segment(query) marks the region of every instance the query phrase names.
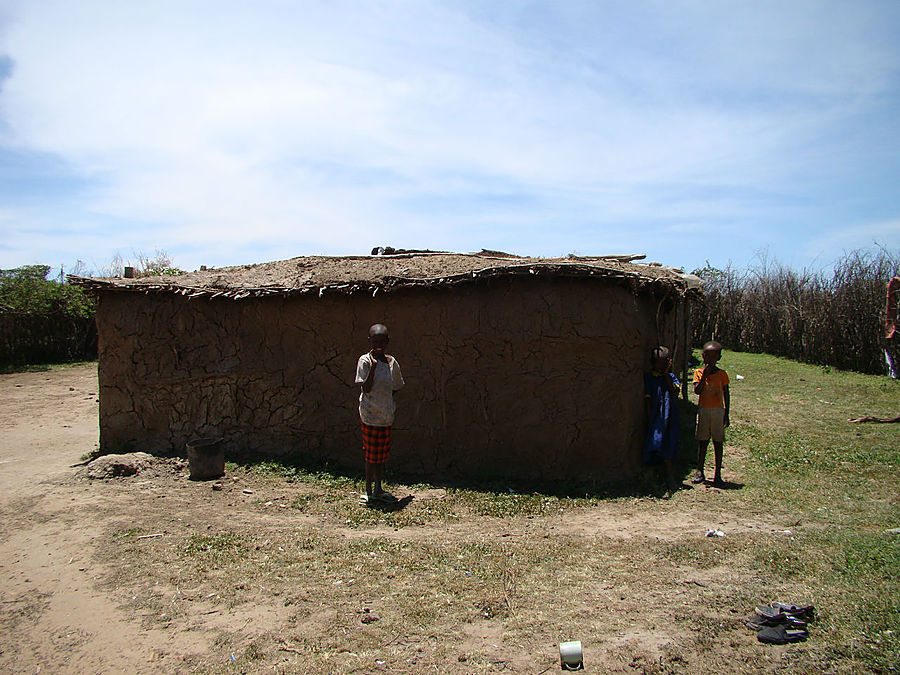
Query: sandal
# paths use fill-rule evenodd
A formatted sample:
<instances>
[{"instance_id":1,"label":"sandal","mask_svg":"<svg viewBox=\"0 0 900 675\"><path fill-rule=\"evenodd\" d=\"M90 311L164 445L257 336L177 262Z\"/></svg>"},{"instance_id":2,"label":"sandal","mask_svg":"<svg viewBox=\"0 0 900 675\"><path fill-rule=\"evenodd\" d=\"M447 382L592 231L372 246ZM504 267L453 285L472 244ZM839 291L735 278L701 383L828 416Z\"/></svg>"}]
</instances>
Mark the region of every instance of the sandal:
<instances>
[{"instance_id":1,"label":"sandal","mask_svg":"<svg viewBox=\"0 0 900 675\"><path fill-rule=\"evenodd\" d=\"M781 645L789 643L803 641L807 639L809 635L807 630L803 629L791 629L782 625L778 626L764 627L758 631L757 636L759 641L764 643Z\"/></svg>"},{"instance_id":2,"label":"sandal","mask_svg":"<svg viewBox=\"0 0 900 675\"><path fill-rule=\"evenodd\" d=\"M758 631L766 627L777 625L772 619L755 614L743 620L745 626L755 631Z\"/></svg>"},{"instance_id":3,"label":"sandal","mask_svg":"<svg viewBox=\"0 0 900 675\"><path fill-rule=\"evenodd\" d=\"M690 481L694 484L699 484L704 483L706 479L704 473L700 471L696 471L694 475Z\"/></svg>"},{"instance_id":4,"label":"sandal","mask_svg":"<svg viewBox=\"0 0 900 675\"><path fill-rule=\"evenodd\" d=\"M757 631L765 627L782 626L793 629L804 629L808 626L805 621L780 612L770 612L774 608L768 607L759 607L755 614L744 620L744 623L747 627Z\"/></svg>"},{"instance_id":5,"label":"sandal","mask_svg":"<svg viewBox=\"0 0 900 675\"><path fill-rule=\"evenodd\" d=\"M765 605L767 606L757 606L755 609L756 614L762 617L770 619L776 619L784 616L784 613L779 609L773 606Z\"/></svg>"},{"instance_id":6,"label":"sandal","mask_svg":"<svg viewBox=\"0 0 900 675\"><path fill-rule=\"evenodd\" d=\"M773 602L771 607L776 610L784 613L799 620L810 622L815 621L815 607L811 605L806 606L787 603Z\"/></svg>"}]
</instances>

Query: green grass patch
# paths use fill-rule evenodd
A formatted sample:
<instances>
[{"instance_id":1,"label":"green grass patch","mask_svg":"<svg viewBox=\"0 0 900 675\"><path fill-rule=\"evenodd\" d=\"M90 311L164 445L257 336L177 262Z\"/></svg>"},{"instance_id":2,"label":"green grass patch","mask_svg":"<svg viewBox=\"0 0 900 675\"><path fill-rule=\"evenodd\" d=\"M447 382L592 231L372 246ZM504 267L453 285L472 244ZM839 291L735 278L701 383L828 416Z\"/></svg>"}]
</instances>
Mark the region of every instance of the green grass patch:
<instances>
[{"instance_id":1,"label":"green grass patch","mask_svg":"<svg viewBox=\"0 0 900 675\"><path fill-rule=\"evenodd\" d=\"M77 362L35 364L0 364L0 374L7 374L33 372L40 372L63 371L90 366L97 367L98 361L79 361Z\"/></svg>"},{"instance_id":2,"label":"green grass patch","mask_svg":"<svg viewBox=\"0 0 900 675\"><path fill-rule=\"evenodd\" d=\"M225 532L213 534L197 534L191 535L184 546L183 551L184 556L194 560L199 566L223 566L234 562L239 558L244 556L250 548L250 543L244 535L234 532Z\"/></svg>"},{"instance_id":3,"label":"green grass patch","mask_svg":"<svg viewBox=\"0 0 900 675\"><path fill-rule=\"evenodd\" d=\"M866 416L893 417L900 407L900 383L887 378L820 368L766 355L726 352L720 365L728 371L731 380L732 424L727 433L725 454L727 466L730 446L737 446L749 452L751 461L746 465L751 493L764 488L798 491L793 497L808 503L813 499L827 505L835 499L842 500L852 490L874 496L871 483L887 481L886 487L897 488L900 484L896 468L900 461L897 424L852 424L848 419Z\"/></svg>"},{"instance_id":4,"label":"green grass patch","mask_svg":"<svg viewBox=\"0 0 900 675\"><path fill-rule=\"evenodd\" d=\"M741 505L760 512L790 509L801 527L809 526L803 537L755 542L745 564L806 588L807 598L823 608L821 629L830 635L826 652L838 660L851 657L876 672L897 668L900 658L896 633L900 622L900 537L884 531L900 526L900 448L898 424L852 423L848 420L868 416L892 418L900 412L900 381L813 366L765 355L726 352L720 365L728 370L731 380L732 426L727 432L725 455L727 468L730 451L737 447L748 454L745 468L746 486L735 499Z\"/></svg>"}]
</instances>

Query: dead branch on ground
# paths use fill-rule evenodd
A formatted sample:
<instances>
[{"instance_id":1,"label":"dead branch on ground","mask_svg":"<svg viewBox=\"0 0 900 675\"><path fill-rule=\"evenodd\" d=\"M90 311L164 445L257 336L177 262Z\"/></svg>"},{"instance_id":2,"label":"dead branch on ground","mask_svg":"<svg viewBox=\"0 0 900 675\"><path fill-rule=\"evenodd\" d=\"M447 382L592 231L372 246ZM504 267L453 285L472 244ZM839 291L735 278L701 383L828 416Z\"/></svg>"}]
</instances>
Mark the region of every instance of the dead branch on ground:
<instances>
[{"instance_id":1,"label":"dead branch on ground","mask_svg":"<svg viewBox=\"0 0 900 675\"><path fill-rule=\"evenodd\" d=\"M869 416L856 418L852 418L848 420L851 423L864 423L868 422L877 423L896 423L900 422L900 414L896 417L892 418L884 418Z\"/></svg>"}]
</instances>

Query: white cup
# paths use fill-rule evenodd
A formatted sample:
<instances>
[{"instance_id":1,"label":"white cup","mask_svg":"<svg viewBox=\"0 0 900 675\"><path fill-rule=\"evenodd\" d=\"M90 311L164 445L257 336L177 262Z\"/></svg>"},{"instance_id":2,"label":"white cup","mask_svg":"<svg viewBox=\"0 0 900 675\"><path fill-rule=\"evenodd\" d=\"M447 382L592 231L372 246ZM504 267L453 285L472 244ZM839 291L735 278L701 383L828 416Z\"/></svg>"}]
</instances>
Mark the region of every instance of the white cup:
<instances>
[{"instance_id":1,"label":"white cup","mask_svg":"<svg viewBox=\"0 0 900 675\"><path fill-rule=\"evenodd\" d=\"M571 641L559 643L560 665L563 670L579 670L583 669L583 656L582 645L580 641Z\"/></svg>"}]
</instances>

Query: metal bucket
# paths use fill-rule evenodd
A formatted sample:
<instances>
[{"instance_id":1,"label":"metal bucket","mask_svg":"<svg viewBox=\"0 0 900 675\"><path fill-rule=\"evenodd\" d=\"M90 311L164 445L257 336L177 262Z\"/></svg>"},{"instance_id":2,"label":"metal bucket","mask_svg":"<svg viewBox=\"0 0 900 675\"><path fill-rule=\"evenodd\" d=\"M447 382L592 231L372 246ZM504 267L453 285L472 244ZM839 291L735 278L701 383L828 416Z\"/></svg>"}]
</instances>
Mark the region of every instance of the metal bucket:
<instances>
[{"instance_id":1,"label":"metal bucket","mask_svg":"<svg viewBox=\"0 0 900 675\"><path fill-rule=\"evenodd\" d=\"M191 480L206 480L220 477L225 474L224 461L224 449L222 445L222 439L212 438L200 438L187 441L187 453Z\"/></svg>"}]
</instances>

